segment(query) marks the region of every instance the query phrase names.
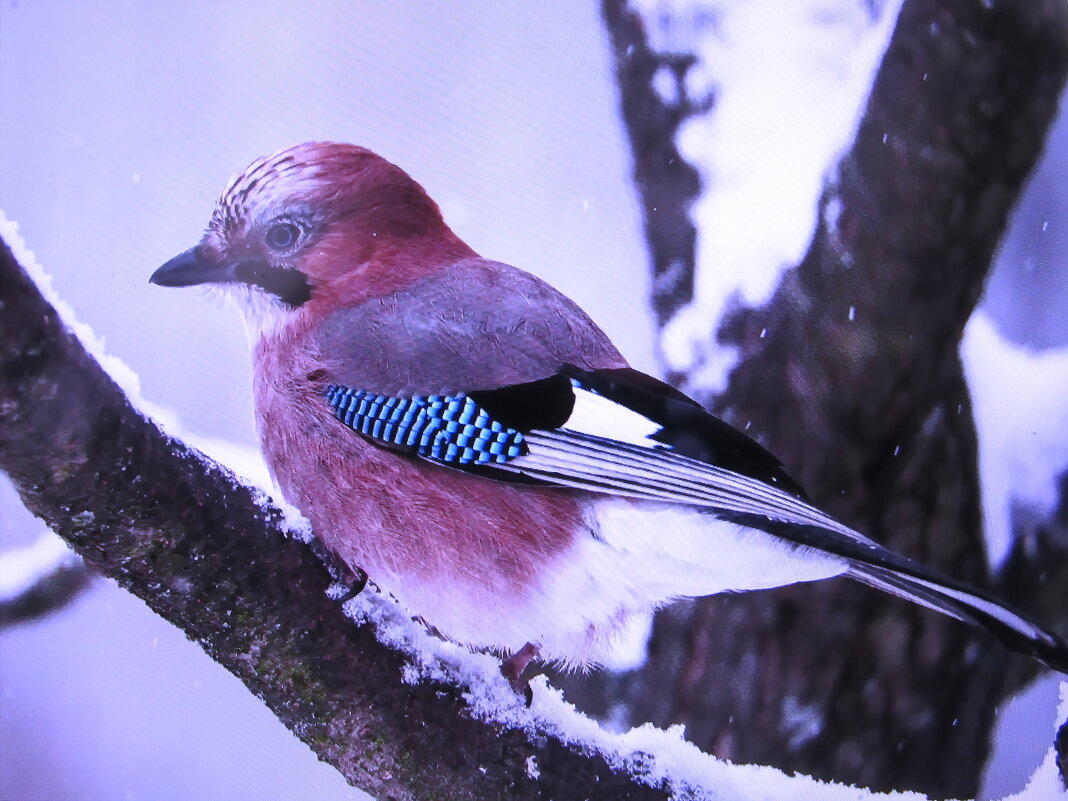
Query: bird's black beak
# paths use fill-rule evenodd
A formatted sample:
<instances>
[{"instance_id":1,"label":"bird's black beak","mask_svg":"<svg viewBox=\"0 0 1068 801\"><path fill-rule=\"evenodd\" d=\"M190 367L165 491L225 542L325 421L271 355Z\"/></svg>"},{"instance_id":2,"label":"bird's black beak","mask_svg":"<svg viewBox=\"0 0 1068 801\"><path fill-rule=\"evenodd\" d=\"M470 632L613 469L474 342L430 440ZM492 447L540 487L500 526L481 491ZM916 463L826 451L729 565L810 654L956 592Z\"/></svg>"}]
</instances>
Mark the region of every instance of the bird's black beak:
<instances>
[{"instance_id":1,"label":"bird's black beak","mask_svg":"<svg viewBox=\"0 0 1068 801\"><path fill-rule=\"evenodd\" d=\"M150 283L167 287L182 287L203 284L243 284L261 289L294 309L309 300L312 290L307 276L297 269L275 266L262 259L248 258L233 261L215 262L210 257L210 252L198 246L175 257L156 270L149 279Z\"/></svg>"},{"instance_id":2,"label":"bird's black beak","mask_svg":"<svg viewBox=\"0 0 1068 801\"><path fill-rule=\"evenodd\" d=\"M150 278L150 283L168 287L181 287L209 283L223 283L238 280L235 275L233 265L225 263L216 263L205 258L203 249L198 246L190 249L171 259L155 271Z\"/></svg>"}]
</instances>

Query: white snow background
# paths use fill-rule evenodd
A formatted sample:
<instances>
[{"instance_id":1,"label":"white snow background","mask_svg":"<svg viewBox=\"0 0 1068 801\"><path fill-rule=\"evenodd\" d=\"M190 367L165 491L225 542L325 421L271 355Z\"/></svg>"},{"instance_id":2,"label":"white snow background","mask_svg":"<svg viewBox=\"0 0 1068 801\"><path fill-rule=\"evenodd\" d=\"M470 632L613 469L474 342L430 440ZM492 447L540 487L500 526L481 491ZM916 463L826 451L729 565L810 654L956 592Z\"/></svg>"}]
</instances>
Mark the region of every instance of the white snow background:
<instances>
[{"instance_id":1,"label":"white snow background","mask_svg":"<svg viewBox=\"0 0 1068 801\"><path fill-rule=\"evenodd\" d=\"M163 261L194 243L225 180L255 156L304 139L333 138L366 144L403 165L428 187L455 228L479 251L543 275L590 311L639 368L655 371L644 252L603 32L594 9L564 2L535 7L508 1L489 15L463 5L415 10L367 6L345 12L326 2L216 6L200 1L169 9L111 0L91 6L0 2L0 204L52 274L54 290L131 368L109 367L126 389L154 402L143 407L223 462L263 477L252 435L247 355L239 321L195 291L173 292L147 286L147 276ZM235 680L128 594L102 581L59 616L0 634L0 799L362 798L292 736ZM735 287L748 302L758 302L803 251L814 220L815 194L834 154L846 145L889 26L866 17L866 2L799 2L780 20L781 3L720 3L720 36L705 43L717 69L693 79L721 85L718 112L683 133L683 150L707 169L711 188L693 211L702 231L698 302L711 312ZM1066 466L1066 298L1048 245L1068 224L1061 191L1022 203L982 317L972 320L962 353L975 398L991 562L997 564L1009 540L1012 513L1043 514L1051 502L1052 474ZM553 690L539 686L533 714L610 748L664 752L660 768L679 776L718 775L742 797L861 798L863 792L804 783L758 767L727 770L667 735L643 729L613 742L568 712ZM1052 733L1056 686L1046 681L1024 723L1003 738L1012 756L990 768L982 796L1007 797L1043 764L1026 798L1052 798L1052 770L1045 752ZM36 539L39 530L5 486L0 492L0 545L5 551ZM1062 187L1067 160L1068 136L1061 120L1035 185ZM681 315L664 350L674 360L694 330ZM754 268L725 288L711 266L728 263ZM489 660L443 654L459 671L493 671ZM794 141L774 126L786 110L801 127ZM43 544L36 559L63 552Z\"/></svg>"}]
</instances>

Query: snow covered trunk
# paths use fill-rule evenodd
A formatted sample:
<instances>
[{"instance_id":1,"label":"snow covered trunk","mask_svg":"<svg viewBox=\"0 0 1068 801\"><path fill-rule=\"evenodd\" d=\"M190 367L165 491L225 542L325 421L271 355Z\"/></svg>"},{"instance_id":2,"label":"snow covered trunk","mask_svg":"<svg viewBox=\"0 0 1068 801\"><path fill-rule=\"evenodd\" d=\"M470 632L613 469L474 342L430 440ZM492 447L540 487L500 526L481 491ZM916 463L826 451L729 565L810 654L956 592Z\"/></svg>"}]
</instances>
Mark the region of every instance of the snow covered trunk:
<instances>
[{"instance_id":1,"label":"snow covered trunk","mask_svg":"<svg viewBox=\"0 0 1068 801\"><path fill-rule=\"evenodd\" d=\"M777 202L773 192L749 196L733 187L742 168L715 147L739 146L724 134L734 82L715 87L718 63L705 63L738 43L742 17L753 31L759 3L644 3L640 14L619 0L605 0L603 8L612 43L654 269L654 296L668 376L697 398L771 447L817 502L852 527L959 578L990 587L982 540L975 429L957 348L1018 192L1041 150L1068 66L1067 18L1061 0L1025 3L962 3L955 0L905 0L854 135L849 116L813 97L799 110L791 86L779 101L784 115L838 118L820 131L799 116L779 119L770 134L755 114L749 131L788 195L813 167L781 157L775 137L819 136L846 151L806 212ZM974 795L995 705L1011 681L1032 668L965 626L843 581L682 604L657 616L645 666L631 673L567 680L569 698L620 723L685 723L689 739L719 755L884 789L915 788L937 797ZM829 2L767 5L765 20L798 24L769 49L821 42L802 25L835 29L834 17L846 19L841 44L877 62L879 53L861 40L894 20L896 5ZM816 69L839 56L831 38L808 57ZM700 136L707 137L708 161L688 166L685 156L701 153ZM722 222L747 201L742 218Z\"/></svg>"}]
</instances>

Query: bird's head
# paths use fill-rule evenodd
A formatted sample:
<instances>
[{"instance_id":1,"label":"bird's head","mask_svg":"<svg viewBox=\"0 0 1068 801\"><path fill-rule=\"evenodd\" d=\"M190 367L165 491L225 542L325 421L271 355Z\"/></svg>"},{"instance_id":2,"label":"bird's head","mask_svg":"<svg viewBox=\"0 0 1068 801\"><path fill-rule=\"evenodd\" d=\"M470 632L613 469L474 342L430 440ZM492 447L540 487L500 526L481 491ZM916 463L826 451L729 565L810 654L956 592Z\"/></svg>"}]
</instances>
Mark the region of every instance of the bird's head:
<instances>
[{"instance_id":1,"label":"bird's head","mask_svg":"<svg viewBox=\"0 0 1068 801\"><path fill-rule=\"evenodd\" d=\"M444 224L437 206L419 184L398 167L366 149L346 144L313 142L298 145L257 160L232 180L218 201L201 243L164 264L149 278L152 283L168 287L216 285L242 309L252 334L269 333L307 305L357 302L361 299L389 292L452 260L473 254Z\"/></svg>"}]
</instances>

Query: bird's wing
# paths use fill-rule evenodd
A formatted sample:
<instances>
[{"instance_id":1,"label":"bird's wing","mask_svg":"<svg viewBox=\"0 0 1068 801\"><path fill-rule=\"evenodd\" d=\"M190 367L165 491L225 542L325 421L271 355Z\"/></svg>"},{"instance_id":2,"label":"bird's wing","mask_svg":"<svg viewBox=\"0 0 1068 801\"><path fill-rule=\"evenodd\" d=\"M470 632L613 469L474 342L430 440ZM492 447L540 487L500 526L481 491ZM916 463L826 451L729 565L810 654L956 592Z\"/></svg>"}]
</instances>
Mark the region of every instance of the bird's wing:
<instances>
[{"instance_id":1,"label":"bird's wing","mask_svg":"<svg viewBox=\"0 0 1068 801\"><path fill-rule=\"evenodd\" d=\"M339 420L370 439L443 465L506 480L524 480L636 498L681 503L741 514L765 515L784 522L830 527L860 541L867 541L806 502L802 488L786 474L781 462L752 439L703 410L699 405L669 386L630 368L590 371L568 365L549 378L492 390L408 397L394 397L336 384L329 387L326 398Z\"/></svg>"},{"instance_id":2,"label":"bird's wing","mask_svg":"<svg viewBox=\"0 0 1068 801\"><path fill-rule=\"evenodd\" d=\"M765 529L769 523L814 527L837 533L842 538L868 547L876 544L808 503L804 491L785 471L780 461L754 440L705 411L700 405L670 386L631 368L588 371L566 364L548 378L491 390L404 397L392 396L337 384L328 387L326 398L338 420L376 443L449 467L508 481L527 481L627 497L697 506Z\"/></svg>"},{"instance_id":3,"label":"bird's wing","mask_svg":"<svg viewBox=\"0 0 1068 801\"><path fill-rule=\"evenodd\" d=\"M788 541L843 557L848 563L851 578L989 630L1011 648L1033 654L1056 668L1068 671L1068 647L1055 635L987 594L892 552L814 507L774 456L752 439L712 415L677 390L630 368L590 371L567 365L548 378L497 389L410 397L389 396L334 383L325 396L337 419L370 440L437 464L502 480L537 483L646 500L684 504L704 508L719 518L769 532Z\"/></svg>"}]
</instances>

